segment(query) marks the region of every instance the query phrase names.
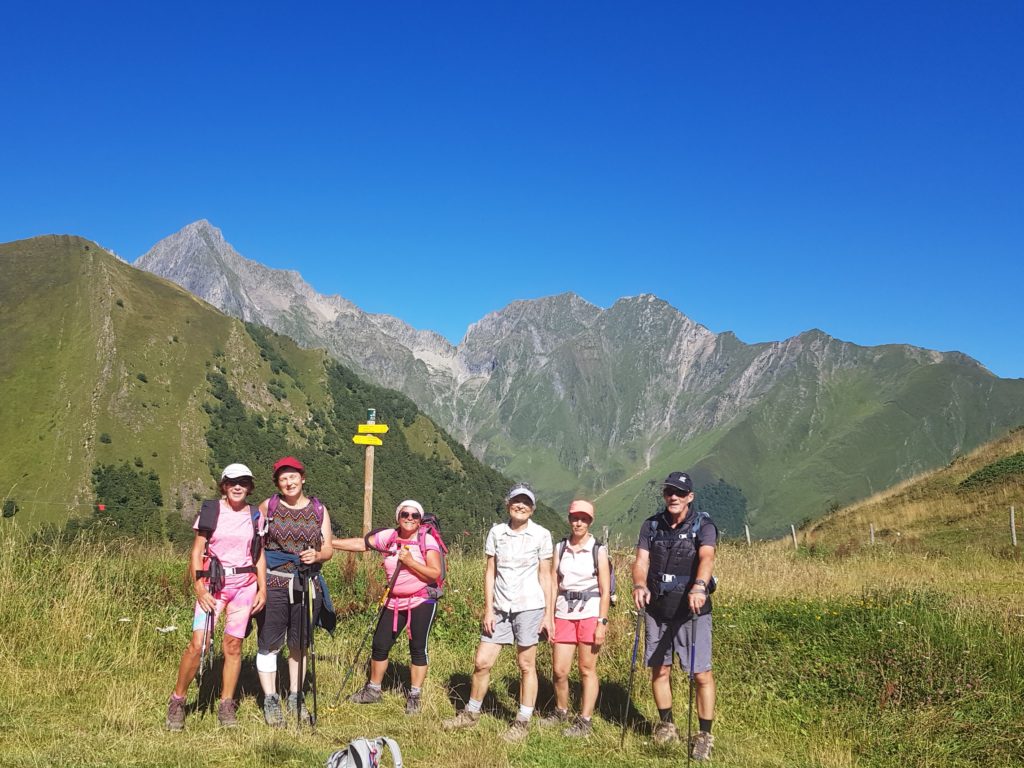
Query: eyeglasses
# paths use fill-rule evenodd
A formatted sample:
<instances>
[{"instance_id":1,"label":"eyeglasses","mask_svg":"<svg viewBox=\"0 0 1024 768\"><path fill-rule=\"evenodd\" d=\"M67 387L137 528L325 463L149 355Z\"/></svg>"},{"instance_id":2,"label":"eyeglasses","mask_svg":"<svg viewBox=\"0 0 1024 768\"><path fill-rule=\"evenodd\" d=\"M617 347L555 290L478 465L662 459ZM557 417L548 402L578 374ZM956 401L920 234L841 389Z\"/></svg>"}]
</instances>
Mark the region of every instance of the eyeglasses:
<instances>
[{"instance_id":1,"label":"eyeglasses","mask_svg":"<svg viewBox=\"0 0 1024 768\"><path fill-rule=\"evenodd\" d=\"M252 487L252 483L247 479L227 479L224 481L228 487L240 486L249 489Z\"/></svg>"},{"instance_id":2,"label":"eyeglasses","mask_svg":"<svg viewBox=\"0 0 1024 768\"><path fill-rule=\"evenodd\" d=\"M589 524L592 520L586 516L573 516L568 519L571 524L580 523L585 523Z\"/></svg>"},{"instance_id":3,"label":"eyeglasses","mask_svg":"<svg viewBox=\"0 0 1024 768\"><path fill-rule=\"evenodd\" d=\"M419 512L409 512L404 510L399 513L399 518L403 519L421 520L422 516Z\"/></svg>"},{"instance_id":4,"label":"eyeglasses","mask_svg":"<svg viewBox=\"0 0 1024 768\"><path fill-rule=\"evenodd\" d=\"M663 491L663 495L665 498L674 496L680 498L685 498L690 495L691 491L683 491L679 489L673 488L664 488Z\"/></svg>"}]
</instances>

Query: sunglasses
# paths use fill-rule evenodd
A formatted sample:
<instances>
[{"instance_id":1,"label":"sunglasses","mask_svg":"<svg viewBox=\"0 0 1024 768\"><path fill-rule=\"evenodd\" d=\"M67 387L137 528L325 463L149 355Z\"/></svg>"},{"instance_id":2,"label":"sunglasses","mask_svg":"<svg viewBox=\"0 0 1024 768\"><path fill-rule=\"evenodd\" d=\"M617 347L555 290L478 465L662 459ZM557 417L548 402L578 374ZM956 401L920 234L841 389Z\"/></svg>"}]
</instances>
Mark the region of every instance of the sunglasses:
<instances>
[{"instance_id":1,"label":"sunglasses","mask_svg":"<svg viewBox=\"0 0 1024 768\"><path fill-rule=\"evenodd\" d=\"M229 487L240 486L248 489L252 488L252 482L246 479L227 479L224 481L228 488Z\"/></svg>"},{"instance_id":2,"label":"sunglasses","mask_svg":"<svg viewBox=\"0 0 1024 768\"><path fill-rule=\"evenodd\" d=\"M402 511L398 514L401 519L405 519L420 520L423 516L418 512L414 512Z\"/></svg>"},{"instance_id":3,"label":"sunglasses","mask_svg":"<svg viewBox=\"0 0 1024 768\"><path fill-rule=\"evenodd\" d=\"M683 491L678 489L672 488L664 488L663 491L663 497L670 497L674 496L680 498L685 498L690 495L691 491Z\"/></svg>"},{"instance_id":4,"label":"sunglasses","mask_svg":"<svg viewBox=\"0 0 1024 768\"><path fill-rule=\"evenodd\" d=\"M591 519L586 516L573 516L569 518L570 524L579 523L584 523L588 524L591 523Z\"/></svg>"}]
</instances>

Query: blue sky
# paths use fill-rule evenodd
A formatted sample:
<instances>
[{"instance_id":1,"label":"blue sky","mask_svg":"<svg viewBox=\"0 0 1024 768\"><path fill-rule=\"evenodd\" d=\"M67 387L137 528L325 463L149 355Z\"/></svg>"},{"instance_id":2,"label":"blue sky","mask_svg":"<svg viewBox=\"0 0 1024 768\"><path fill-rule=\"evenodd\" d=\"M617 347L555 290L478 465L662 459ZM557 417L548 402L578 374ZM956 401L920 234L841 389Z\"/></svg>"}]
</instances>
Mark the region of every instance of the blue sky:
<instances>
[{"instance_id":1,"label":"blue sky","mask_svg":"<svg viewBox=\"0 0 1024 768\"><path fill-rule=\"evenodd\" d=\"M275 267L297 269L320 292L341 294L368 311L385 312L458 341L470 323L514 300L571 291L604 308L622 296L652 292L716 332L731 330L746 342L782 339L813 327L861 345L897 342L968 353L1000 376L1024 377L1021 289L1024 265L1024 2L700 3L675 1L646 3L312 3L288 9L265 3L84 4L24 3L4 7L0 65L0 242L51 232L86 235L132 261L164 236L201 217L211 220L243 255Z\"/></svg>"}]
</instances>

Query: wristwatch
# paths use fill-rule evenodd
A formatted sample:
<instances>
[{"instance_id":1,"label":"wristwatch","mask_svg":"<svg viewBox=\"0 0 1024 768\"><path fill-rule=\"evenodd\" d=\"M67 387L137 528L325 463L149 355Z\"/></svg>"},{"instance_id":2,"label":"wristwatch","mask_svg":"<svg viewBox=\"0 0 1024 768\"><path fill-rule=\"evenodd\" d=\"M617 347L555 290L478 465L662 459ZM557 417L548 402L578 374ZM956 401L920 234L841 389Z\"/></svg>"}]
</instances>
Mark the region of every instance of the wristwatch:
<instances>
[{"instance_id":1,"label":"wristwatch","mask_svg":"<svg viewBox=\"0 0 1024 768\"><path fill-rule=\"evenodd\" d=\"M608 625L610 620L606 617L600 617L597 622L603 625Z\"/></svg>"}]
</instances>

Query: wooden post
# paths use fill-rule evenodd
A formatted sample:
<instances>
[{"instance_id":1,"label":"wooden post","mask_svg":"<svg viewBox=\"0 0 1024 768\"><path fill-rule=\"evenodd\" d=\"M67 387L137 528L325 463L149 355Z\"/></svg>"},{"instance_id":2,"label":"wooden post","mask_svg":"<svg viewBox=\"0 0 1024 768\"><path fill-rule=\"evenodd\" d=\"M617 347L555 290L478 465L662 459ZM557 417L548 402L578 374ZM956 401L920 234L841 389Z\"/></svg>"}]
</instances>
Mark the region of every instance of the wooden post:
<instances>
[{"instance_id":1,"label":"wooden post","mask_svg":"<svg viewBox=\"0 0 1024 768\"><path fill-rule=\"evenodd\" d=\"M872 546L875 544L875 529L873 523L869 523L869 539Z\"/></svg>"},{"instance_id":2,"label":"wooden post","mask_svg":"<svg viewBox=\"0 0 1024 768\"><path fill-rule=\"evenodd\" d=\"M1016 548L1018 546L1016 529L1015 522L1015 508L1011 504L1010 511L1010 522L1011 536L1012 546Z\"/></svg>"},{"instance_id":3,"label":"wooden post","mask_svg":"<svg viewBox=\"0 0 1024 768\"><path fill-rule=\"evenodd\" d=\"M744 529L745 527L745 533L746 541L748 545L748 547L751 546L751 538L749 529L749 525L745 524Z\"/></svg>"},{"instance_id":4,"label":"wooden post","mask_svg":"<svg viewBox=\"0 0 1024 768\"><path fill-rule=\"evenodd\" d=\"M364 536L370 532L372 524L373 475L374 467L374 454L375 446L368 444L365 448L364 479L364 495L362 532ZM375 408L367 409L367 424L375 424Z\"/></svg>"},{"instance_id":5,"label":"wooden post","mask_svg":"<svg viewBox=\"0 0 1024 768\"><path fill-rule=\"evenodd\" d=\"M792 540L793 538L794 548L795 550L798 549L797 536L795 529L795 525L791 523Z\"/></svg>"}]
</instances>

